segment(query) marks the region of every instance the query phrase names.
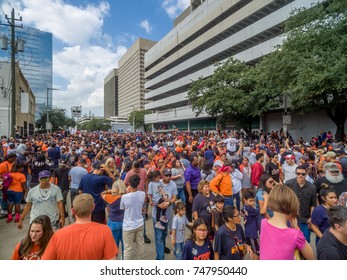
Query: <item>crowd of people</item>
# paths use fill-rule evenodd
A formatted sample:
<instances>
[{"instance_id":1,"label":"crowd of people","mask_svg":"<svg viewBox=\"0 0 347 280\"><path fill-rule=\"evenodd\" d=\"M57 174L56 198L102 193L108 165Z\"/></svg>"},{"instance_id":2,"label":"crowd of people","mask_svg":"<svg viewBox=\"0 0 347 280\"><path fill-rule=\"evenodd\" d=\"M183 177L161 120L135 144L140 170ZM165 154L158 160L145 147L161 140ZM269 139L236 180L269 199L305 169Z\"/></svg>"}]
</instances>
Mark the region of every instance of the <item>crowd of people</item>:
<instances>
[{"instance_id":1,"label":"crowd of people","mask_svg":"<svg viewBox=\"0 0 347 280\"><path fill-rule=\"evenodd\" d=\"M23 230L24 220L29 217L28 235L14 247L12 259L92 259L145 259L145 244L155 244L155 254L152 259L163 260L171 251L167 246L168 238L172 241L173 254L177 260L241 260L347 259L347 142L335 140L330 132L321 132L307 141L301 138L296 141L282 131L266 133L256 132L249 135L235 131L206 131L187 132L177 131L163 133L147 133L77 132L73 134L63 130L53 134L41 134L23 139L1 138L0 159L1 214L10 227L12 222L17 224L18 230ZM154 241L147 236L148 218L154 231ZM315 247L311 243L311 236L315 236Z\"/></svg>"}]
</instances>

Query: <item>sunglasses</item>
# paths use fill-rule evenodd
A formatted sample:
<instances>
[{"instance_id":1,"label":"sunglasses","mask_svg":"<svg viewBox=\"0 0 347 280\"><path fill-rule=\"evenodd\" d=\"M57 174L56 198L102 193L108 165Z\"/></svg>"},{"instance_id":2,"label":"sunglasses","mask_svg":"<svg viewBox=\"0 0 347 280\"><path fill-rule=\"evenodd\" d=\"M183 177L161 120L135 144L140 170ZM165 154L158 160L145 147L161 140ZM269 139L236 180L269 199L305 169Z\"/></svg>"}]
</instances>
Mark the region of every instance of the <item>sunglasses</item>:
<instances>
[{"instance_id":1,"label":"sunglasses","mask_svg":"<svg viewBox=\"0 0 347 280\"><path fill-rule=\"evenodd\" d=\"M297 172L295 173L299 176L306 176L306 173L303 173Z\"/></svg>"}]
</instances>

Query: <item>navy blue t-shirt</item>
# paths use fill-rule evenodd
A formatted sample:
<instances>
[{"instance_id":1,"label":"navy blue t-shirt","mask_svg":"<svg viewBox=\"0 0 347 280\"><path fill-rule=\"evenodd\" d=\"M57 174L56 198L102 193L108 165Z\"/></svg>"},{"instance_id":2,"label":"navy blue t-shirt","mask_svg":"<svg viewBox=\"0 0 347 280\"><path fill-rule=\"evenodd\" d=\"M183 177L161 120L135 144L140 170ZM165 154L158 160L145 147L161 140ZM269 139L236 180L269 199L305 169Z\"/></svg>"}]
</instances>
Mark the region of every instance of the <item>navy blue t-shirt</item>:
<instances>
[{"instance_id":1,"label":"navy blue t-shirt","mask_svg":"<svg viewBox=\"0 0 347 280\"><path fill-rule=\"evenodd\" d=\"M242 213L245 214L244 222L245 232L245 236L254 239L258 239L258 221L260 210L247 205L245 205L242 209Z\"/></svg>"},{"instance_id":2,"label":"navy blue t-shirt","mask_svg":"<svg viewBox=\"0 0 347 280\"><path fill-rule=\"evenodd\" d=\"M183 249L182 260L214 260L214 254L211 242L207 239L206 238L204 245L200 246L196 244L193 240L187 240L185 244Z\"/></svg>"},{"instance_id":3,"label":"navy blue t-shirt","mask_svg":"<svg viewBox=\"0 0 347 280\"><path fill-rule=\"evenodd\" d=\"M99 175L95 174L87 174L83 176L79 185L79 190L82 190L83 193L87 193L93 196L95 205L93 212L98 212L104 210L106 206L106 202L102 199L100 195L105 189L105 185L106 185L110 188L112 187L112 183L113 183L112 179L106 176Z\"/></svg>"},{"instance_id":4,"label":"navy blue t-shirt","mask_svg":"<svg viewBox=\"0 0 347 280\"><path fill-rule=\"evenodd\" d=\"M221 260L242 260L245 254L244 250L245 238L244 232L241 225L236 224L236 231L231 231L224 223L218 230L215 236L214 251L218 253Z\"/></svg>"}]
</instances>

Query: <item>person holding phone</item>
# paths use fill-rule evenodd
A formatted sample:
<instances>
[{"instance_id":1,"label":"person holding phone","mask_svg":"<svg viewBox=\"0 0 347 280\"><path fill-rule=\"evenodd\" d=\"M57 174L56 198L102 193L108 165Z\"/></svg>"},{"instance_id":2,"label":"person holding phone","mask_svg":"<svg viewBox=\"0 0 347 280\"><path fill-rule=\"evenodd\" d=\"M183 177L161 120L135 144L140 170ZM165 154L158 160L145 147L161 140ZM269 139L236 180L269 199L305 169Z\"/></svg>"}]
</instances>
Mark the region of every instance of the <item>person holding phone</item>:
<instances>
[{"instance_id":1,"label":"person holding phone","mask_svg":"<svg viewBox=\"0 0 347 280\"><path fill-rule=\"evenodd\" d=\"M29 190L26 201L27 202L24 209L21 217L18 223L18 229L22 229L24 220L30 211L30 225L35 218L41 215L46 215L50 218L52 227L59 228L63 227L65 223L65 211L63 203L63 198L61 190L59 187L51 183L50 182L51 173L47 170L44 170L39 173L39 185L34 187Z\"/></svg>"}]
</instances>

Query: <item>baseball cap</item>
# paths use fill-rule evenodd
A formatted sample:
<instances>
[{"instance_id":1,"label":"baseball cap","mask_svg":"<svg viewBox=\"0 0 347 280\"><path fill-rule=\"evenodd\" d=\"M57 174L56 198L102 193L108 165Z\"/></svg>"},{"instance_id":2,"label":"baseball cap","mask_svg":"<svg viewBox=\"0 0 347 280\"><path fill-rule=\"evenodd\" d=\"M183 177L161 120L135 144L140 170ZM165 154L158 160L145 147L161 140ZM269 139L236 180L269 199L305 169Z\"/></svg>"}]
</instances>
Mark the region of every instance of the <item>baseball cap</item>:
<instances>
[{"instance_id":1,"label":"baseball cap","mask_svg":"<svg viewBox=\"0 0 347 280\"><path fill-rule=\"evenodd\" d=\"M51 175L49 171L48 170L44 170L40 172L39 173L39 179L43 178L47 178L51 177Z\"/></svg>"},{"instance_id":2,"label":"baseball cap","mask_svg":"<svg viewBox=\"0 0 347 280\"><path fill-rule=\"evenodd\" d=\"M332 172L336 171L340 171L340 170L336 164L334 163L326 163L324 166L325 169Z\"/></svg>"},{"instance_id":3,"label":"baseball cap","mask_svg":"<svg viewBox=\"0 0 347 280\"><path fill-rule=\"evenodd\" d=\"M163 172L164 177L165 176L170 175L171 177L172 173L171 170L169 168L165 168Z\"/></svg>"},{"instance_id":4,"label":"baseball cap","mask_svg":"<svg viewBox=\"0 0 347 280\"><path fill-rule=\"evenodd\" d=\"M326 157L336 157L336 153L332 151L330 151L328 152L322 156Z\"/></svg>"},{"instance_id":5,"label":"baseball cap","mask_svg":"<svg viewBox=\"0 0 347 280\"><path fill-rule=\"evenodd\" d=\"M309 160L309 157L305 155L303 155L299 158L304 160L306 161Z\"/></svg>"}]
</instances>

